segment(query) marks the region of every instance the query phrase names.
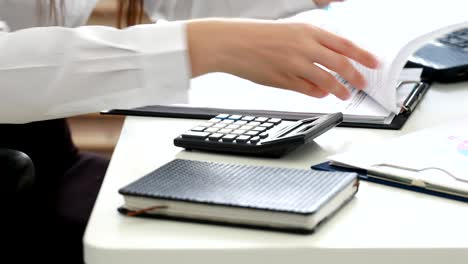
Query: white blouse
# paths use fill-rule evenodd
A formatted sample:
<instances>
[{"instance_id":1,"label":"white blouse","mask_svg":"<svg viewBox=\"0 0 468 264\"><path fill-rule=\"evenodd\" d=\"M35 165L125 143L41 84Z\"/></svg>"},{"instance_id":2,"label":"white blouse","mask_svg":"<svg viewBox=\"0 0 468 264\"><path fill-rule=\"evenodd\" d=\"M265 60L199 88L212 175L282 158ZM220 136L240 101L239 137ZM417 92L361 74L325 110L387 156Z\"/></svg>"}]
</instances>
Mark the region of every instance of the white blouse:
<instances>
[{"instance_id":1,"label":"white blouse","mask_svg":"<svg viewBox=\"0 0 468 264\"><path fill-rule=\"evenodd\" d=\"M58 16L58 22L65 27L36 27L53 25L57 21L46 14L49 7L38 8L36 0L0 0L0 18L6 22L11 32L0 32L0 123L22 123L64 117L115 108L127 108L153 104L163 104L180 103L186 100L191 75L186 40L185 23L181 21L166 23L134 26L123 30L101 26L82 26L87 20L98 0L65 0L65 8L57 8L62 14ZM311 0L145 0L145 10L152 19L183 20L181 19L215 16L225 17L279 18L316 7ZM45 4L49 1L39 0Z\"/></svg>"}]
</instances>

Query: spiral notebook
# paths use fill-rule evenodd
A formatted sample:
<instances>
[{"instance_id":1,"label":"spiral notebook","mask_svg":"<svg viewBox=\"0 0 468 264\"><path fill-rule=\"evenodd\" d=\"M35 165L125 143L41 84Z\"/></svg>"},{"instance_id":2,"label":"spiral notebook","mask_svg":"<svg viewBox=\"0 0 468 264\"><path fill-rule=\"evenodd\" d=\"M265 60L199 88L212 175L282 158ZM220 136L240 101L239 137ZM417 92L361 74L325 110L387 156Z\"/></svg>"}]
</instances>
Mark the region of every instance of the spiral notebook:
<instances>
[{"instance_id":1,"label":"spiral notebook","mask_svg":"<svg viewBox=\"0 0 468 264\"><path fill-rule=\"evenodd\" d=\"M358 190L359 179L355 173L331 172L222 163L207 162L177 159L168 163L120 189L119 193L124 196L124 205L118 209L123 214L133 216L149 216L199 222L222 224L297 232L312 232L317 226L336 212L351 199Z\"/></svg>"}]
</instances>

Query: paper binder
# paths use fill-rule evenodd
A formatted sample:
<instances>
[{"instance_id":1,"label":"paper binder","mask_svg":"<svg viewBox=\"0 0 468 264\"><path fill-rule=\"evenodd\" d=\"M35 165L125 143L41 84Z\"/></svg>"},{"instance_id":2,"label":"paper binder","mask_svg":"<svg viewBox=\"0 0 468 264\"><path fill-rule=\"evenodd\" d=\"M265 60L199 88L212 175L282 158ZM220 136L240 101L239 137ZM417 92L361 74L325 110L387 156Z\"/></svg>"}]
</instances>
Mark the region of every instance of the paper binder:
<instances>
[{"instance_id":1,"label":"paper binder","mask_svg":"<svg viewBox=\"0 0 468 264\"><path fill-rule=\"evenodd\" d=\"M209 119L221 113L261 116L272 118L282 118L280 119L295 121L315 116L318 114L302 112L291 112L267 110L245 109L231 109L203 107L178 106L162 105L153 105L129 109L114 109L101 112L101 114L137 116L158 117L183 118L204 119ZM430 82L420 81L404 81L399 84L413 83L417 84L402 104L400 113L394 117L390 124L385 124L358 122L343 121L339 126L347 127L366 128L391 129L396 130L402 128L407 120L424 96L430 86Z\"/></svg>"}]
</instances>

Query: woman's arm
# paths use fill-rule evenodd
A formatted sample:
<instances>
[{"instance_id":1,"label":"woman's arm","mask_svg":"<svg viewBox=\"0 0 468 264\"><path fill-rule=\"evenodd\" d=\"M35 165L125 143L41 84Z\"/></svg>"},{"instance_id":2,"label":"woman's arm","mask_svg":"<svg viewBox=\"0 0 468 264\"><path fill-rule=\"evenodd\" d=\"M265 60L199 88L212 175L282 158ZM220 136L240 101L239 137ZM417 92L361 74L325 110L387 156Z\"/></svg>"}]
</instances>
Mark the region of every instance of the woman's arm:
<instances>
[{"instance_id":1,"label":"woman's arm","mask_svg":"<svg viewBox=\"0 0 468 264\"><path fill-rule=\"evenodd\" d=\"M34 28L8 33L0 33L0 105L0 123L19 123L64 117L119 107L133 107L151 104L185 102L191 74L186 44L185 23L170 23L166 25L142 25L119 30L108 27L90 26L71 29L58 27Z\"/></svg>"},{"instance_id":2,"label":"woman's arm","mask_svg":"<svg viewBox=\"0 0 468 264\"><path fill-rule=\"evenodd\" d=\"M63 117L115 108L126 108L153 104L183 102L177 99L185 99L190 78L210 72L225 72L265 85L292 90L320 98L331 93L342 99L349 97L349 91L330 74L316 64L322 65L339 74L357 88L364 88L365 79L349 62L349 58L369 67L377 67L377 61L372 55L347 40L308 24L254 20L207 19L168 23L160 25L140 25L121 30L108 27L94 26L75 28L48 27L27 29L10 33L0 33L0 123L21 123Z\"/></svg>"},{"instance_id":3,"label":"woman's arm","mask_svg":"<svg viewBox=\"0 0 468 264\"><path fill-rule=\"evenodd\" d=\"M150 0L145 0L145 8L149 16L155 21L162 18L169 20L179 20L193 18L220 17L237 17L250 18L273 19L290 16L299 12L308 10L318 7L313 0L174 0L170 1ZM331 0L316 0L322 5Z\"/></svg>"}]
</instances>

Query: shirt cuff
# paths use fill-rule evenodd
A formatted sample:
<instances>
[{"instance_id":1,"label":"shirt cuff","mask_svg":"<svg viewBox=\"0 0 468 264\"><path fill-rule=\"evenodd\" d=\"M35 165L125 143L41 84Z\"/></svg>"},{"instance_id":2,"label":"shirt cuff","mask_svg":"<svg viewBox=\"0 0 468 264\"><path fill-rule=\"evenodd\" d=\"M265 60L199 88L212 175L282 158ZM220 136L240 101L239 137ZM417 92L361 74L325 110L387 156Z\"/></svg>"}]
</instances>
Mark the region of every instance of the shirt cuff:
<instances>
[{"instance_id":1,"label":"shirt cuff","mask_svg":"<svg viewBox=\"0 0 468 264\"><path fill-rule=\"evenodd\" d=\"M186 103L188 100L188 88L190 87L191 71L190 60L187 45L186 23L181 21L166 23L158 23L155 25L142 25L137 27L145 28L144 34L141 34L142 40L152 46L148 46L144 56L141 57L142 69L145 69L144 83L145 97L143 100L148 104L163 104Z\"/></svg>"}]
</instances>

